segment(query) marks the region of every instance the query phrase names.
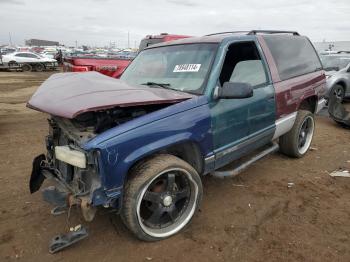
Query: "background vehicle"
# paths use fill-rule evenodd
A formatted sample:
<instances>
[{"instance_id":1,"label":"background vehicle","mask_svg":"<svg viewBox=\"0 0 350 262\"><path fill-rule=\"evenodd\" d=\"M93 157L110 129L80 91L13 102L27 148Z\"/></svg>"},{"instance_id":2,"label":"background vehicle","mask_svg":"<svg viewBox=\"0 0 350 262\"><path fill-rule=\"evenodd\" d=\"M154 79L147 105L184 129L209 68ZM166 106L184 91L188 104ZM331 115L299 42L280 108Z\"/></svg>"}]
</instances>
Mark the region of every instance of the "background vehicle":
<instances>
[{"instance_id":1,"label":"background vehicle","mask_svg":"<svg viewBox=\"0 0 350 262\"><path fill-rule=\"evenodd\" d=\"M48 52L44 52L40 53L40 55L46 58L53 59L54 59L57 53L57 51L46 51Z\"/></svg>"},{"instance_id":2,"label":"background vehicle","mask_svg":"<svg viewBox=\"0 0 350 262\"><path fill-rule=\"evenodd\" d=\"M327 97L334 96L338 97L341 101L345 98L350 96L350 56L349 52L337 52L336 54L322 55L320 56L325 72L326 70L327 84Z\"/></svg>"},{"instance_id":3,"label":"background vehicle","mask_svg":"<svg viewBox=\"0 0 350 262\"><path fill-rule=\"evenodd\" d=\"M311 144L315 128L314 113L319 111L325 103L325 75L319 58L309 39L295 32L277 31L253 31L220 33L196 38L188 38L151 46L140 52L123 74L120 80L109 78L95 72L69 75L57 74L50 77L37 91L27 104L31 108L51 114L49 135L46 139L47 154L34 158L30 187L31 192L38 191L45 177L54 177L66 188L66 192L45 191L52 199L59 194L61 199L69 198L72 203L86 203L81 206L84 217L91 221L96 206L112 207L118 210L126 226L140 239L148 241L160 240L172 236L188 225L199 206L203 192L200 176L212 173L219 177L232 176L255 161L278 149L288 156L299 158L306 154ZM249 160L230 170L221 170L225 165L253 153Z\"/></svg>"},{"instance_id":4,"label":"background vehicle","mask_svg":"<svg viewBox=\"0 0 350 262\"><path fill-rule=\"evenodd\" d=\"M65 72L76 72L97 71L105 75L110 76L114 78L119 78L125 69L135 57L136 54L132 52L121 51L116 53L105 58L97 56L91 55L84 56L82 55L74 56L70 56L65 59L64 66L63 68ZM190 36L175 35L163 33L159 35L154 36L148 35L142 40L140 44L139 51L150 45L163 42L189 37Z\"/></svg>"},{"instance_id":5,"label":"background vehicle","mask_svg":"<svg viewBox=\"0 0 350 262\"><path fill-rule=\"evenodd\" d=\"M81 72L96 71L105 75L115 78L119 78L122 73L129 64L131 60L127 59L117 58L118 59L112 58L105 58L93 56L91 57L88 56L84 57L81 56L77 57L68 57L64 59L63 68L64 72Z\"/></svg>"},{"instance_id":6,"label":"background vehicle","mask_svg":"<svg viewBox=\"0 0 350 262\"><path fill-rule=\"evenodd\" d=\"M42 71L46 69L54 70L58 67L57 62L55 59L46 58L38 54L33 53L29 52L12 52L14 53L7 54L2 56L2 62L9 67L16 66L20 65L23 71L29 71L33 70L38 71Z\"/></svg>"},{"instance_id":7,"label":"background vehicle","mask_svg":"<svg viewBox=\"0 0 350 262\"><path fill-rule=\"evenodd\" d=\"M159 43L171 41L180 39L187 38L191 37L192 36L183 35L179 35L164 33L159 34L161 35L148 35L143 39L141 41L139 47L139 51L141 51L147 47L152 45L155 44L159 44Z\"/></svg>"}]
</instances>

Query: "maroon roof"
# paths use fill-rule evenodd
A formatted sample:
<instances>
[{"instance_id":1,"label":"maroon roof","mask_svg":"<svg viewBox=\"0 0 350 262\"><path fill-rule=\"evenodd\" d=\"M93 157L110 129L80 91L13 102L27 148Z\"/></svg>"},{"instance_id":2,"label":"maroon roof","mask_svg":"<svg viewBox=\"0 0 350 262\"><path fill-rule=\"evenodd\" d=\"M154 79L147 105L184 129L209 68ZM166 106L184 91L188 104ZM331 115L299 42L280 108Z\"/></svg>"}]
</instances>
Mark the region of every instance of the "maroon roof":
<instances>
[{"instance_id":1,"label":"maroon roof","mask_svg":"<svg viewBox=\"0 0 350 262\"><path fill-rule=\"evenodd\" d=\"M247 32L235 32L233 33L224 33L209 35L198 37L192 37L166 42L164 42L157 44L152 45L146 48L147 49L153 48L155 47L173 45L182 44L186 44L205 43L220 43L221 41L229 36L240 36L247 35Z\"/></svg>"}]
</instances>

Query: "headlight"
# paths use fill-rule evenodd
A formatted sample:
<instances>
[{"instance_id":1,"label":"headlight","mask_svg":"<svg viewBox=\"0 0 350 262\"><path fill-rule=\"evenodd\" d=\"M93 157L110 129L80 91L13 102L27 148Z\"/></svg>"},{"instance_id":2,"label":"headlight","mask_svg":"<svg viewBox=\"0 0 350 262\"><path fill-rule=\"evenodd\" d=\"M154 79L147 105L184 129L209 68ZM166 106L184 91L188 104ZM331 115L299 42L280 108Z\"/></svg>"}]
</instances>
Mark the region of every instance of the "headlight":
<instances>
[{"instance_id":1,"label":"headlight","mask_svg":"<svg viewBox=\"0 0 350 262\"><path fill-rule=\"evenodd\" d=\"M84 153L77 150L73 150L71 149L67 146L56 146L55 149L55 158L59 160L67 163L74 166L81 168L86 168L86 157Z\"/></svg>"}]
</instances>

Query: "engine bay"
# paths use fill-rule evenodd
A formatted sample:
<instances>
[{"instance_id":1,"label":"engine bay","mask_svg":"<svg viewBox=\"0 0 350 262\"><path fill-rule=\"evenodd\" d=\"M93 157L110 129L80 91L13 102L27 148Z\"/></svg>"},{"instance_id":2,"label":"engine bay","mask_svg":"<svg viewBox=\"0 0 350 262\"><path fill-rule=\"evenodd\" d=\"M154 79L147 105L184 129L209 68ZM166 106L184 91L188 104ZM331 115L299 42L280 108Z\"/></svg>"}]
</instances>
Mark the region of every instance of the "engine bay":
<instances>
[{"instance_id":1,"label":"engine bay","mask_svg":"<svg viewBox=\"0 0 350 262\"><path fill-rule=\"evenodd\" d=\"M68 139L73 140L79 145L86 141L107 130L120 125L129 121L161 109L168 106L168 104L160 104L158 105L148 105L128 107L117 107L102 111L88 112L83 113L72 119L63 118L63 117L52 116L51 120L49 120L51 127L57 124L59 127L67 137Z\"/></svg>"}]
</instances>

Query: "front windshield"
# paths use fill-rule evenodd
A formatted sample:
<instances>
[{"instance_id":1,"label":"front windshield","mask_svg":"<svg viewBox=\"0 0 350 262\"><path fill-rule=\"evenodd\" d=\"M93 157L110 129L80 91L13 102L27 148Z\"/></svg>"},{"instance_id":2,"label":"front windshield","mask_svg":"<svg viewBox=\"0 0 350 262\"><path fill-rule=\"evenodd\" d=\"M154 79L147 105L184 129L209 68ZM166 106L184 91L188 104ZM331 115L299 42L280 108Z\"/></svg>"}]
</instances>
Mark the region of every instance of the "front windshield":
<instances>
[{"instance_id":1,"label":"front windshield","mask_svg":"<svg viewBox=\"0 0 350 262\"><path fill-rule=\"evenodd\" d=\"M141 52L127 68L121 77L121 79L131 84L148 85L155 87L159 86L166 88L187 92L199 94L203 92L202 87L210 69L211 64L214 57L217 44L188 44L186 45L179 45L169 46L147 49Z\"/></svg>"},{"instance_id":2,"label":"front windshield","mask_svg":"<svg viewBox=\"0 0 350 262\"><path fill-rule=\"evenodd\" d=\"M338 71L341 69L345 68L350 62L350 56L338 56L324 55L320 57L325 71Z\"/></svg>"}]
</instances>

